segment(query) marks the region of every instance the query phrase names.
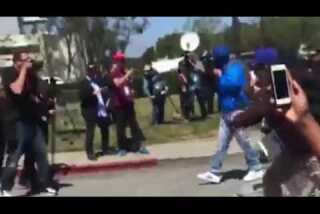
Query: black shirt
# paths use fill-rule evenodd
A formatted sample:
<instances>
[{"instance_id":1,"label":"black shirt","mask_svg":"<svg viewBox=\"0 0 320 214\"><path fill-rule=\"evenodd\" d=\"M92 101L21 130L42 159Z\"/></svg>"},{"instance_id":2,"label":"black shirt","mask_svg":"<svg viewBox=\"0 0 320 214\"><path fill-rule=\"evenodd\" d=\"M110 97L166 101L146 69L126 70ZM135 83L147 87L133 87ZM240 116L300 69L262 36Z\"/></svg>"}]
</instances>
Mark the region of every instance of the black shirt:
<instances>
[{"instance_id":1,"label":"black shirt","mask_svg":"<svg viewBox=\"0 0 320 214\"><path fill-rule=\"evenodd\" d=\"M14 82L19 77L18 73L15 68L10 68L2 71L2 78L4 89L6 95L6 99L5 116L7 120L22 120L33 121L37 120L38 113L37 112L37 103L33 100L32 96L36 95L38 79L34 75L32 78L26 77L26 79L22 93L18 95L13 93L9 85Z\"/></svg>"}]
</instances>

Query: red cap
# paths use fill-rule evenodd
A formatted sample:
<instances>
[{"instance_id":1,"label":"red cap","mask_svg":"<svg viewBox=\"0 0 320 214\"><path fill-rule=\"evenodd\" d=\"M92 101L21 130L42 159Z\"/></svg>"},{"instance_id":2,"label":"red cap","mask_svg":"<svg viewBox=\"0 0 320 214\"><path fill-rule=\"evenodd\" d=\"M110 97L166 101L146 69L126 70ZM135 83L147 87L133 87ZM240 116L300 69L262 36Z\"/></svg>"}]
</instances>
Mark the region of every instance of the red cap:
<instances>
[{"instance_id":1,"label":"red cap","mask_svg":"<svg viewBox=\"0 0 320 214\"><path fill-rule=\"evenodd\" d=\"M124 61L125 60L125 56L124 53L120 52L122 51L117 51L113 56L113 60L116 61Z\"/></svg>"}]
</instances>

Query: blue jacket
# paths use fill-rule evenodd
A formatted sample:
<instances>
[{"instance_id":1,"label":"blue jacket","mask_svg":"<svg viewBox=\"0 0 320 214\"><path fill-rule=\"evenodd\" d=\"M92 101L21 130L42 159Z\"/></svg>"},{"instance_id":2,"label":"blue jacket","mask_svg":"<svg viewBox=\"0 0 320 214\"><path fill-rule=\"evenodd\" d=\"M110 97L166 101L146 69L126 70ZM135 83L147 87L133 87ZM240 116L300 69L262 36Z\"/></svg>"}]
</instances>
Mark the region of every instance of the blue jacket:
<instances>
[{"instance_id":1,"label":"blue jacket","mask_svg":"<svg viewBox=\"0 0 320 214\"><path fill-rule=\"evenodd\" d=\"M222 75L218 81L218 94L219 98L220 110L224 113L226 113L245 108L248 104L249 101L247 96L245 95L244 88L247 83L245 72L245 67L241 61L237 60L233 60L228 63L223 70Z\"/></svg>"}]
</instances>

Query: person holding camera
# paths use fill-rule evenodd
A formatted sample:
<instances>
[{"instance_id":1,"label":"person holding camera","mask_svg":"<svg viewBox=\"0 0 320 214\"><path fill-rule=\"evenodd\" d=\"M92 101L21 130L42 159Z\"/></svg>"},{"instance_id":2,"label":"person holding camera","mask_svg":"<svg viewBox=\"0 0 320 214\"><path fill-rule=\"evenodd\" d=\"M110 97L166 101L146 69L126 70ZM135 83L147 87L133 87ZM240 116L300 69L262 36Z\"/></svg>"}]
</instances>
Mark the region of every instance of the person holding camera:
<instances>
[{"instance_id":1,"label":"person holding camera","mask_svg":"<svg viewBox=\"0 0 320 214\"><path fill-rule=\"evenodd\" d=\"M109 100L110 96L110 88L112 83L102 76L102 75L94 65L89 65L85 79L80 83L80 89L79 91L81 103L81 109L82 115L85 121L86 127L86 131L85 146L87 157L88 159L93 161L97 160L97 156L94 152L93 143L94 138L95 126L98 125L100 129L101 133L102 147L102 155L109 154L111 151L109 147L109 131L110 117L109 112L107 107Z\"/></svg>"},{"instance_id":2,"label":"person holding camera","mask_svg":"<svg viewBox=\"0 0 320 214\"><path fill-rule=\"evenodd\" d=\"M5 156L7 143L6 144L7 139L6 134L7 133L6 128L8 128L8 124L4 123L7 121L5 119L6 115L5 108L6 102L6 98L3 84L2 77L0 77L0 167L0 176L2 175L2 171L3 161L5 160ZM10 130L9 131L10 133Z\"/></svg>"},{"instance_id":3,"label":"person holding camera","mask_svg":"<svg viewBox=\"0 0 320 214\"><path fill-rule=\"evenodd\" d=\"M146 65L144 69L143 88L145 95L147 96L151 99L152 107L152 119L151 124L153 125L158 124L162 124L164 121L165 103L166 99L166 95L168 92L168 87L159 73L150 66Z\"/></svg>"},{"instance_id":4,"label":"person holding camera","mask_svg":"<svg viewBox=\"0 0 320 214\"><path fill-rule=\"evenodd\" d=\"M199 61L197 55L193 54L189 54L189 59L191 66L192 64L192 69L190 73L191 79L192 81L191 86L191 90L198 103L200 108L201 118L202 119L206 119L208 113L207 110L205 103L206 98L206 94L207 92L204 84L205 80L205 69L201 61Z\"/></svg>"},{"instance_id":5,"label":"person holding camera","mask_svg":"<svg viewBox=\"0 0 320 214\"><path fill-rule=\"evenodd\" d=\"M214 72L218 77L218 91L222 115L221 113L218 143L218 149L216 153L212 158L211 167L210 171L203 173L197 175L199 179L219 184L222 178L221 171L222 165L228 150L231 141L234 135L242 150L243 149L247 165L249 169L247 175L242 179L245 181L250 181L261 178L264 173L261 166L258 153L254 150L250 144L249 136L243 127L235 128L231 127L231 122L238 113L247 107L248 99L243 91L246 84L245 71L245 66L239 60L233 60L229 61L230 49L222 44L213 49L212 54L215 59L216 65Z\"/></svg>"},{"instance_id":6,"label":"person holding camera","mask_svg":"<svg viewBox=\"0 0 320 214\"><path fill-rule=\"evenodd\" d=\"M289 81L289 93L291 100L291 104L279 107L273 102L274 98L270 77L270 66L269 59L272 58L270 50L264 48L256 51L256 60L255 73L257 73L257 79L251 79L251 96L254 97L252 105L245 111L236 116L233 122L233 127L249 126L260 122L262 118L265 118L270 127L275 131L280 150L274 158L272 164L267 170L264 176L263 180L264 196L310 196L314 191L320 187L320 164L319 160L320 136L320 129L319 125L312 116L306 94L298 82L292 76L290 71L286 70Z\"/></svg>"},{"instance_id":7,"label":"person holding camera","mask_svg":"<svg viewBox=\"0 0 320 214\"><path fill-rule=\"evenodd\" d=\"M194 97L191 89L191 85L192 81L190 77L191 67L190 63L188 63L187 56L184 56L185 58L179 62L178 66L177 75L179 93L180 103L181 113L182 111L183 116L186 120L190 120L191 119L191 115L194 114Z\"/></svg>"},{"instance_id":8,"label":"person holding camera","mask_svg":"<svg viewBox=\"0 0 320 214\"><path fill-rule=\"evenodd\" d=\"M186 119L190 119L191 114L194 115L195 111L194 106L195 98L197 99L200 109L201 115L201 119L205 119L207 115L207 110L205 104L205 89L203 84L204 80L204 74L205 70L203 64L200 62L195 54L187 52L184 56L183 60L179 62L178 69L178 80L180 87L180 101L183 113Z\"/></svg>"},{"instance_id":9,"label":"person holding camera","mask_svg":"<svg viewBox=\"0 0 320 214\"><path fill-rule=\"evenodd\" d=\"M37 165L41 191L47 193L47 195L54 195L58 193L51 185L49 181L49 165L46 148L45 139L37 120L38 114L36 106L39 101L36 97L37 91L36 93L39 78L34 71L33 64L28 54L23 52L14 53L13 59L14 67L3 73L3 79L5 91L8 98L7 115L14 122L16 131L16 145L14 150L10 152L2 177L1 194L3 196L11 196L10 192L14 184L14 180L17 172L18 162L23 154L32 154Z\"/></svg>"},{"instance_id":10,"label":"person holding camera","mask_svg":"<svg viewBox=\"0 0 320 214\"><path fill-rule=\"evenodd\" d=\"M37 96L39 100L36 107L38 114L38 118L37 118L40 129L43 133L46 145L48 145L49 141L49 120L54 113L54 101L52 95L50 98L49 86L48 82L44 80L39 79L38 82ZM30 193L33 194L39 192L40 190L38 175L37 171L35 167L35 161L33 155L30 153L26 153L23 166L19 180L19 184L32 189ZM49 179L53 179L53 175L51 173Z\"/></svg>"},{"instance_id":11,"label":"person holding camera","mask_svg":"<svg viewBox=\"0 0 320 214\"><path fill-rule=\"evenodd\" d=\"M214 68L214 60L210 53L206 51L202 54L201 60L205 69L203 81L203 89L205 96L205 103L207 110L208 115L212 115L214 112L214 103L215 95L217 92L216 86L217 84L217 79L213 72L212 71Z\"/></svg>"},{"instance_id":12,"label":"person holding camera","mask_svg":"<svg viewBox=\"0 0 320 214\"><path fill-rule=\"evenodd\" d=\"M149 154L148 150L143 146L143 141L145 141L145 137L138 123L136 118L136 114L134 106L134 93L132 85L130 78L132 74L132 71L128 71L125 67L125 56L122 52L118 51L113 56L113 63L110 74L114 85L112 92L112 99L113 107L115 114L117 138L119 150L119 155L124 156L129 151L137 151L142 154ZM129 124L132 138L131 143L126 136L126 128Z\"/></svg>"}]
</instances>

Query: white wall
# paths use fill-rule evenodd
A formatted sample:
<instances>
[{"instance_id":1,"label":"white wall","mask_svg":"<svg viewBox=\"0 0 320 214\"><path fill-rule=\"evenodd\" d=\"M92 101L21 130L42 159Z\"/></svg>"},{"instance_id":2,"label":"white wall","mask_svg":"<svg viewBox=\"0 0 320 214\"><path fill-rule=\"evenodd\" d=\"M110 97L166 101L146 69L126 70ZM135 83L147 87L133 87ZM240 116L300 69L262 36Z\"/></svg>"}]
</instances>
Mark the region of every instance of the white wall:
<instances>
[{"instance_id":1,"label":"white wall","mask_svg":"<svg viewBox=\"0 0 320 214\"><path fill-rule=\"evenodd\" d=\"M18 34L19 33L19 29L18 24L17 17L0 17L0 35L14 34Z\"/></svg>"}]
</instances>

